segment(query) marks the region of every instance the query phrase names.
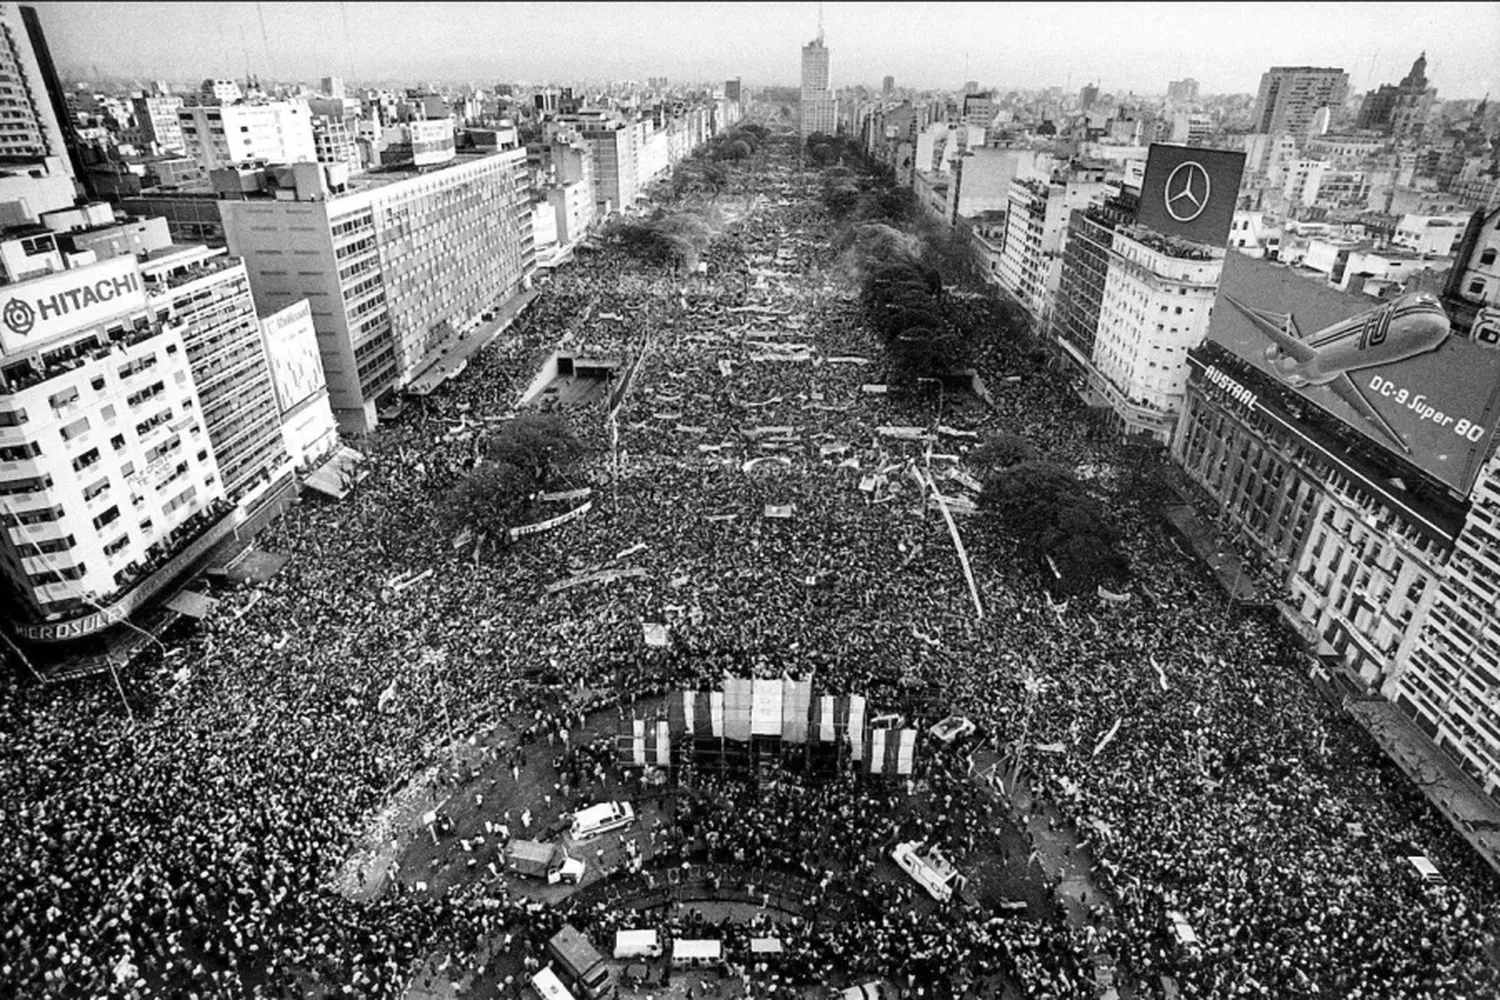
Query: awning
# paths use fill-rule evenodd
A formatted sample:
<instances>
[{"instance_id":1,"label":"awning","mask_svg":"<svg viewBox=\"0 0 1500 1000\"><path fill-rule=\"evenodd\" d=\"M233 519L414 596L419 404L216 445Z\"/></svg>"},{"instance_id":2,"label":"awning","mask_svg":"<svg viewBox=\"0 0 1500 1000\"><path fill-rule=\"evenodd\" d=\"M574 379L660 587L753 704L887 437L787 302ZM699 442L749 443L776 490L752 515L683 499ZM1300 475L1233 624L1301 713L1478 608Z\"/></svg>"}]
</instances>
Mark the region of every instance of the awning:
<instances>
[{"instance_id":1,"label":"awning","mask_svg":"<svg viewBox=\"0 0 1500 1000\"><path fill-rule=\"evenodd\" d=\"M303 485L335 500L342 500L363 475L356 470L365 459L360 452L342 445L330 458L307 475Z\"/></svg>"},{"instance_id":2,"label":"awning","mask_svg":"<svg viewBox=\"0 0 1500 1000\"><path fill-rule=\"evenodd\" d=\"M181 614L200 619L208 617L217 606L218 600L203 594L187 590L183 590L169 598L165 603L166 607Z\"/></svg>"}]
</instances>

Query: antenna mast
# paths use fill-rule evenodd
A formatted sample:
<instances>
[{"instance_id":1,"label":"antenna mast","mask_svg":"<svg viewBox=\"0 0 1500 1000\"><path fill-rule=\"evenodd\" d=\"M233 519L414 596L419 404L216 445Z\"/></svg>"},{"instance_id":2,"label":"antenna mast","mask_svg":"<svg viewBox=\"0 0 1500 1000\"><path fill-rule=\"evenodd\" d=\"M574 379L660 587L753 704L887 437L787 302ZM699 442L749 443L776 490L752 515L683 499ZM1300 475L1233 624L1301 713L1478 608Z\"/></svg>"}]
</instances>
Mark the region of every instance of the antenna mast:
<instances>
[{"instance_id":1,"label":"antenna mast","mask_svg":"<svg viewBox=\"0 0 1500 1000\"><path fill-rule=\"evenodd\" d=\"M823 11L823 4L821 1L818 6L818 30L817 37L820 44L824 41Z\"/></svg>"}]
</instances>

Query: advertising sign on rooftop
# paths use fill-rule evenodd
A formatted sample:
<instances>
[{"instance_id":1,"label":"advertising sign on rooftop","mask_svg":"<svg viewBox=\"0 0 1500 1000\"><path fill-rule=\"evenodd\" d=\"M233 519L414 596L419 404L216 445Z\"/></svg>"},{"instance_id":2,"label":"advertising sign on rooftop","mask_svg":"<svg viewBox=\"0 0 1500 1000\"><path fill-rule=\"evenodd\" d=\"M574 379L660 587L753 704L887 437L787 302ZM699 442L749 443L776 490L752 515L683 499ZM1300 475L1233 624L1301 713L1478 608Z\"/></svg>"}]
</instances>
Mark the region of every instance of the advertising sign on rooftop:
<instances>
[{"instance_id":1,"label":"advertising sign on rooftop","mask_svg":"<svg viewBox=\"0 0 1500 1000\"><path fill-rule=\"evenodd\" d=\"M1343 292L1295 273L1290 268L1232 253L1227 254L1207 338L1268 374L1362 434L1434 476L1459 493L1466 493L1493 445L1492 439L1500 412L1500 350L1454 335L1442 304L1432 294L1411 294L1385 302Z\"/></svg>"},{"instance_id":2,"label":"advertising sign on rooftop","mask_svg":"<svg viewBox=\"0 0 1500 1000\"><path fill-rule=\"evenodd\" d=\"M1218 247L1226 245L1236 203L1245 158L1242 152L1159 144L1151 144L1141 183L1138 222L1160 233Z\"/></svg>"},{"instance_id":3,"label":"advertising sign on rooftop","mask_svg":"<svg viewBox=\"0 0 1500 1000\"><path fill-rule=\"evenodd\" d=\"M58 337L146 307L146 295L134 256L124 256L0 289L0 348L6 353L26 351Z\"/></svg>"}]
</instances>

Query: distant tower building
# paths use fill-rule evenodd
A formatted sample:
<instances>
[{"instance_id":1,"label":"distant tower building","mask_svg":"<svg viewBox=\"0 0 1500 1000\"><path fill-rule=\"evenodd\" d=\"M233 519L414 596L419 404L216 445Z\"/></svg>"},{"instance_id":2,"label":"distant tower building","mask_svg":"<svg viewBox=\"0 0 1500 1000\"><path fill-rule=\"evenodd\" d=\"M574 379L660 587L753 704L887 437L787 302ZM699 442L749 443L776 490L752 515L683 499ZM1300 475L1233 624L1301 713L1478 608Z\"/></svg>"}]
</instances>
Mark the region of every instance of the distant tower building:
<instances>
[{"instance_id":1,"label":"distant tower building","mask_svg":"<svg viewBox=\"0 0 1500 1000\"><path fill-rule=\"evenodd\" d=\"M1199 94L1199 82L1194 79L1189 78L1181 80L1171 81L1168 86L1167 96L1170 101L1187 104L1197 102Z\"/></svg>"},{"instance_id":2,"label":"distant tower building","mask_svg":"<svg viewBox=\"0 0 1500 1000\"><path fill-rule=\"evenodd\" d=\"M1402 139L1418 137L1425 124L1436 96L1436 90L1429 87L1425 72L1426 59L1424 51L1413 64L1407 76L1397 85L1386 84L1365 95L1356 120L1356 128L1378 131Z\"/></svg>"},{"instance_id":3,"label":"distant tower building","mask_svg":"<svg viewBox=\"0 0 1500 1000\"><path fill-rule=\"evenodd\" d=\"M243 98L244 94L238 82L233 80L215 79L205 79L200 88L200 97L203 104L211 105L232 103Z\"/></svg>"},{"instance_id":4,"label":"distant tower building","mask_svg":"<svg viewBox=\"0 0 1500 1000\"><path fill-rule=\"evenodd\" d=\"M802 48L801 96L801 136L804 141L811 135L817 133L833 135L837 128L837 102L830 84L830 55L820 30L818 37Z\"/></svg>"},{"instance_id":5,"label":"distant tower building","mask_svg":"<svg viewBox=\"0 0 1500 1000\"><path fill-rule=\"evenodd\" d=\"M1090 83L1082 88L1080 92L1079 99L1081 107L1085 109L1091 108L1097 103L1099 96L1099 86L1095 83Z\"/></svg>"},{"instance_id":6,"label":"distant tower building","mask_svg":"<svg viewBox=\"0 0 1500 1000\"><path fill-rule=\"evenodd\" d=\"M882 89L883 95L888 97L893 94L895 87L895 79L893 75L886 75L883 80Z\"/></svg>"},{"instance_id":7,"label":"distant tower building","mask_svg":"<svg viewBox=\"0 0 1500 1000\"><path fill-rule=\"evenodd\" d=\"M328 97L335 99L341 99L345 97L345 87L344 82L341 78L333 76L322 78L321 85L321 92Z\"/></svg>"},{"instance_id":8,"label":"distant tower building","mask_svg":"<svg viewBox=\"0 0 1500 1000\"><path fill-rule=\"evenodd\" d=\"M724 90L726 101L737 104L742 103L742 84L740 78L730 79L725 81Z\"/></svg>"},{"instance_id":9,"label":"distant tower building","mask_svg":"<svg viewBox=\"0 0 1500 1000\"><path fill-rule=\"evenodd\" d=\"M1342 68L1305 67L1274 67L1262 76L1252 118L1254 131L1267 134L1286 133L1301 136L1308 132L1319 108L1339 109L1348 95L1349 76Z\"/></svg>"}]
</instances>

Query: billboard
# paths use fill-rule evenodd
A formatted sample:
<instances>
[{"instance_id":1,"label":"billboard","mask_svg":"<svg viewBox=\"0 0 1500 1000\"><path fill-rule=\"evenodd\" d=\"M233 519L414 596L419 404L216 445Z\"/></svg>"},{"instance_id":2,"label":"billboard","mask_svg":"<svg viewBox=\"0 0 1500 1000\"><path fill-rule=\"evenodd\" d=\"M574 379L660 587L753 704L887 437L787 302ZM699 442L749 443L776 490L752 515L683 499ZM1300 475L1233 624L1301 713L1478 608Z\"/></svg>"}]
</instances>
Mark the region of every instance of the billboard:
<instances>
[{"instance_id":1,"label":"billboard","mask_svg":"<svg viewBox=\"0 0 1500 1000\"><path fill-rule=\"evenodd\" d=\"M1235 208L1245 158L1242 152L1158 144L1151 144L1142 180L1138 222L1162 234L1220 247L1226 244Z\"/></svg>"},{"instance_id":2,"label":"billboard","mask_svg":"<svg viewBox=\"0 0 1500 1000\"><path fill-rule=\"evenodd\" d=\"M0 349L7 353L25 351L63 335L146 308L146 293L134 256L124 256L10 286L0 292Z\"/></svg>"},{"instance_id":3,"label":"billboard","mask_svg":"<svg viewBox=\"0 0 1500 1000\"><path fill-rule=\"evenodd\" d=\"M1291 268L1228 252L1207 337L1373 441L1425 471L1459 493L1466 493L1490 450L1500 407L1500 349L1455 336L1439 299L1424 293L1383 301L1343 292L1294 272Z\"/></svg>"}]
</instances>

